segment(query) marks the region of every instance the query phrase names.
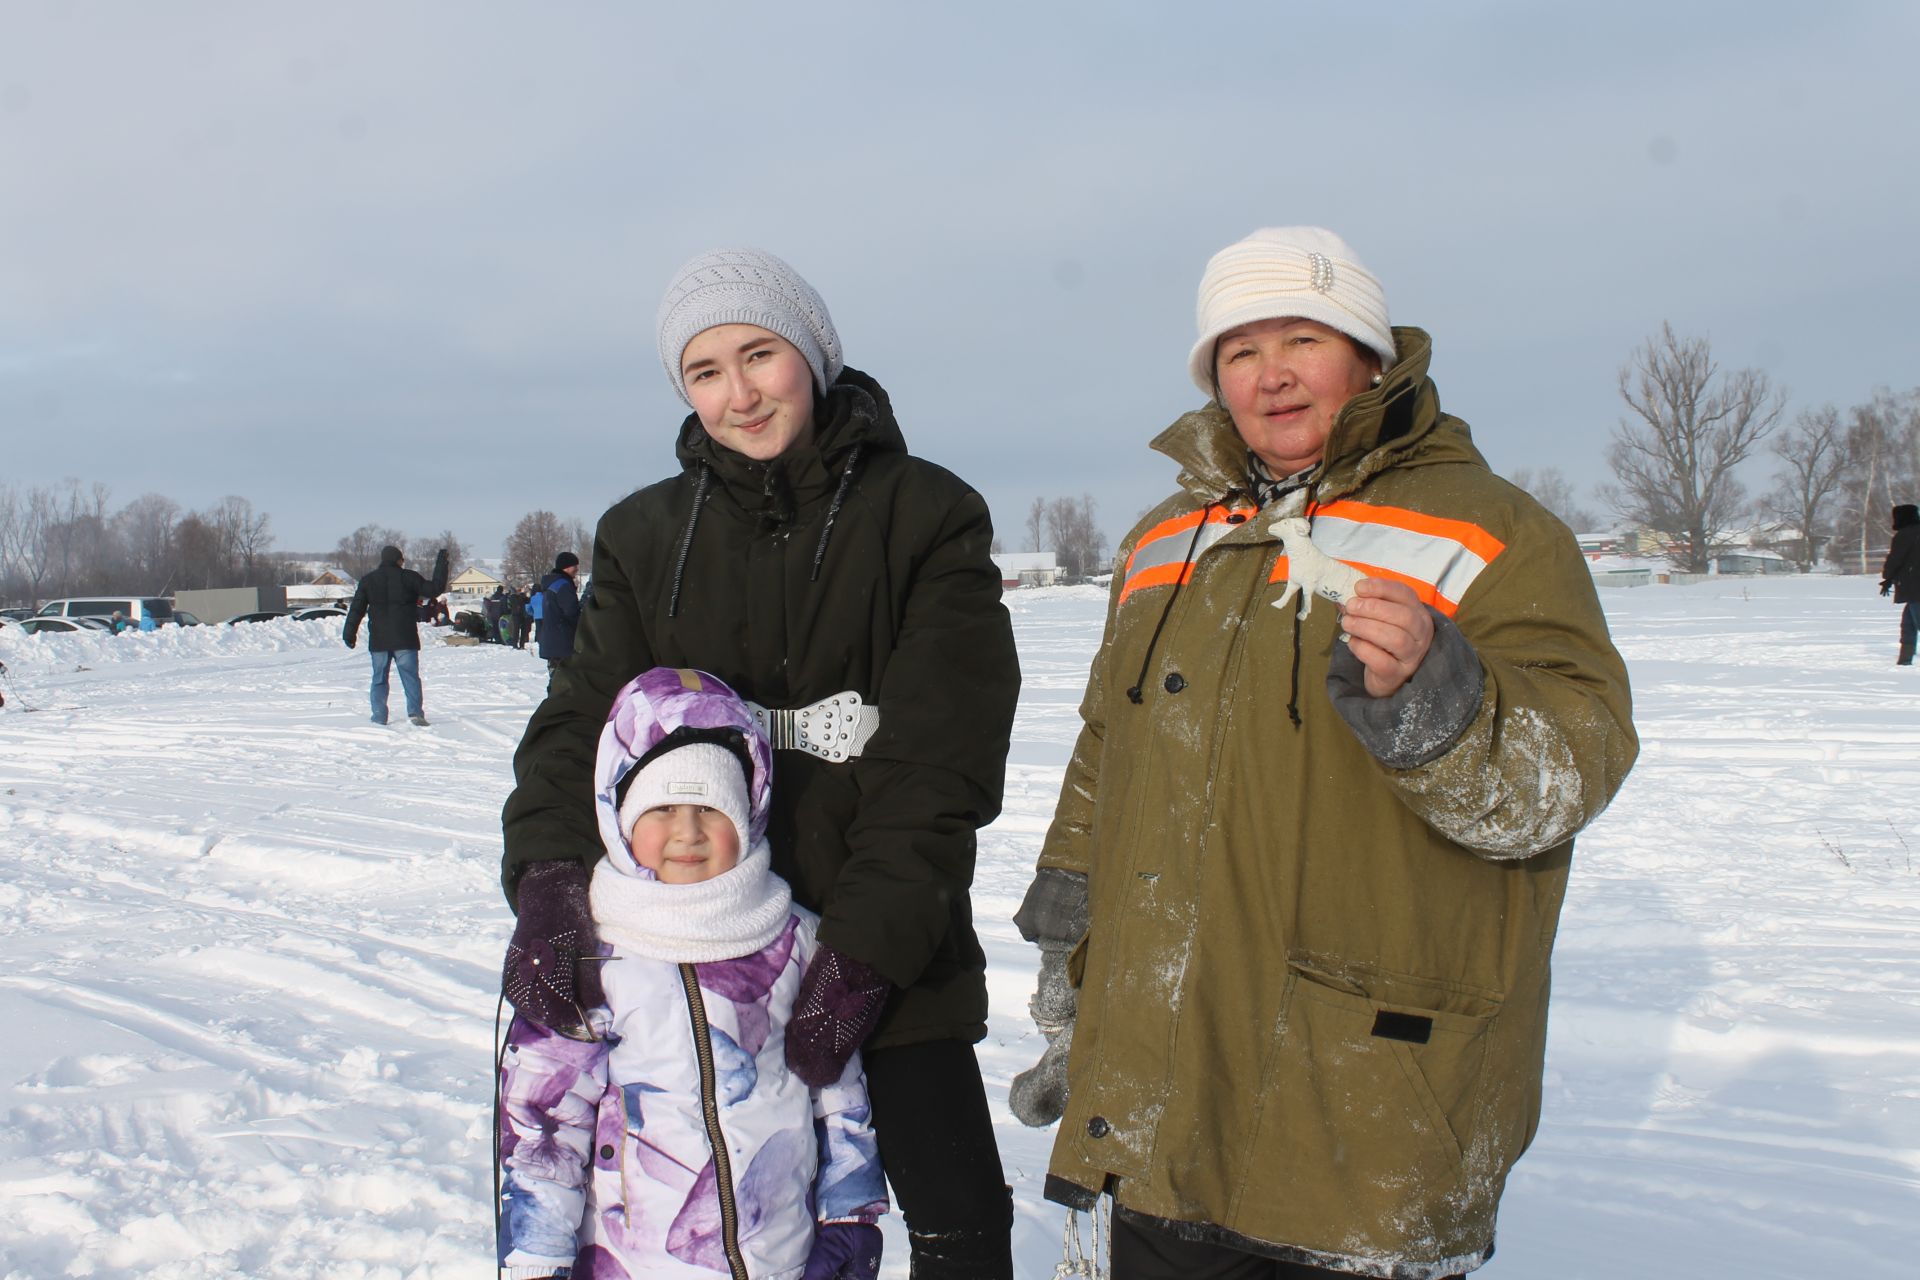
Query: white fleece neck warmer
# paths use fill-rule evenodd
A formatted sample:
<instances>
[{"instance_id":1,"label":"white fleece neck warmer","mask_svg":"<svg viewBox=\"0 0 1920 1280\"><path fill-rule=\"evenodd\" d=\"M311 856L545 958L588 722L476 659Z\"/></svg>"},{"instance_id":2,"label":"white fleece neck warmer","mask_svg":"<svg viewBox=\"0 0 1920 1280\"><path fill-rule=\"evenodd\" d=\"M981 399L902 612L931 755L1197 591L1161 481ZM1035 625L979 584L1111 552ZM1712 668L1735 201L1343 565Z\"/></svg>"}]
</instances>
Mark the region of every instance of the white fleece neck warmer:
<instances>
[{"instance_id":1,"label":"white fleece neck warmer","mask_svg":"<svg viewBox=\"0 0 1920 1280\"><path fill-rule=\"evenodd\" d=\"M610 858L604 858L595 866L590 889L590 905L600 935L620 955L633 955L676 963L708 963L750 955L774 941L784 927L792 907L790 886L771 871L769 845L762 839L733 868L711 879L691 884L669 884L625 872Z\"/></svg>"}]
</instances>

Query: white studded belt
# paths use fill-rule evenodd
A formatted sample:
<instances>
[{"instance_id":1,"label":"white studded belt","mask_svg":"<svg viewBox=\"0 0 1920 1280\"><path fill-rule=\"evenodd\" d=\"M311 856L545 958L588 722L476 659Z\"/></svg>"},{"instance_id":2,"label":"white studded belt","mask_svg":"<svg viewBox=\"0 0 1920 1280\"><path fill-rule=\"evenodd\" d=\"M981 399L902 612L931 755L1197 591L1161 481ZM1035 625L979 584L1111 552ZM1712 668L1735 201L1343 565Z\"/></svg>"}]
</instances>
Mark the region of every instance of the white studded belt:
<instances>
[{"instance_id":1,"label":"white studded belt","mask_svg":"<svg viewBox=\"0 0 1920 1280\"><path fill-rule=\"evenodd\" d=\"M847 690L801 708L777 710L747 703L756 721L775 749L800 750L835 763L859 756L879 725L879 708L867 705L856 691Z\"/></svg>"}]
</instances>

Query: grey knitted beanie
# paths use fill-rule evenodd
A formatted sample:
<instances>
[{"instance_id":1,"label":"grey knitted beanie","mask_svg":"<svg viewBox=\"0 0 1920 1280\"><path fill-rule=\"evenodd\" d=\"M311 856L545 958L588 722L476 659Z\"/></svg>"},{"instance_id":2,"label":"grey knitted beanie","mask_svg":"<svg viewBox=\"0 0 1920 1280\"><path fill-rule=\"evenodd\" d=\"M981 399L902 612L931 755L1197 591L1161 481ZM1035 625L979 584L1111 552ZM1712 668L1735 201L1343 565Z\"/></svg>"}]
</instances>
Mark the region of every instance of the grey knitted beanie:
<instances>
[{"instance_id":1,"label":"grey knitted beanie","mask_svg":"<svg viewBox=\"0 0 1920 1280\"><path fill-rule=\"evenodd\" d=\"M811 366L817 388L824 393L845 367L840 342L824 301L808 282L776 255L755 249L721 249L701 254L687 261L674 275L661 304L657 320L659 354L673 387L689 403L680 365L686 346L702 331L722 324L743 323L765 328L792 343Z\"/></svg>"}]
</instances>

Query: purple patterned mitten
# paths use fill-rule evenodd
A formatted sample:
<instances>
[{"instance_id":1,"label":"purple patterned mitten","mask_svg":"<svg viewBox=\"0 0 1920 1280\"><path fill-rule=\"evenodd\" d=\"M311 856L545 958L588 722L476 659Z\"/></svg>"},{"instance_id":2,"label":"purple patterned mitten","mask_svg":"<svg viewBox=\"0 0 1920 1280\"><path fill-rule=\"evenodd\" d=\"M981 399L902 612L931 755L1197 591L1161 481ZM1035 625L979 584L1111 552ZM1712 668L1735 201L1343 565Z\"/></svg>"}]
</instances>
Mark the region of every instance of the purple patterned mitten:
<instances>
[{"instance_id":1,"label":"purple patterned mitten","mask_svg":"<svg viewBox=\"0 0 1920 1280\"><path fill-rule=\"evenodd\" d=\"M587 1012L604 1002L596 951L597 945L589 901L587 870L576 860L562 859L534 864L522 874L518 887L518 918L504 963L503 990L515 1009L528 1020L575 1039L592 1039Z\"/></svg>"},{"instance_id":2,"label":"purple patterned mitten","mask_svg":"<svg viewBox=\"0 0 1920 1280\"><path fill-rule=\"evenodd\" d=\"M890 994L891 984L870 966L823 944L809 965L803 978L786 1038L786 1064L810 1087L823 1088L838 1081L854 1051L871 1033Z\"/></svg>"},{"instance_id":3,"label":"purple patterned mitten","mask_svg":"<svg viewBox=\"0 0 1920 1280\"><path fill-rule=\"evenodd\" d=\"M882 1233L877 1226L861 1223L836 1222L820 1225L801 1280L877 1280L882 1252Z\"/></svg>"}]
</instances>

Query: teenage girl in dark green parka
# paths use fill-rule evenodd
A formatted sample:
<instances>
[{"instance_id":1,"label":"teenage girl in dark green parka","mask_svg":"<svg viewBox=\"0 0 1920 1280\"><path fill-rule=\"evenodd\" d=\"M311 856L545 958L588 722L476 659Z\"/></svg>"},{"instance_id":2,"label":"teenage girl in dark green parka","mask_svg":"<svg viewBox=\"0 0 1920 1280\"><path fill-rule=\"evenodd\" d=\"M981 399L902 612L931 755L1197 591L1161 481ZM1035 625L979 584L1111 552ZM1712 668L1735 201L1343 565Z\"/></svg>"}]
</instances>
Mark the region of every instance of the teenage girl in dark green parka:
<instances>
[{"instance_id":1,"label":"teenage girl in dark green parka","mask_svg":"<svg viewBox=\"0 0 1920 1280\"><path fill-rule=\"evenodd\" d=\"M1019 676L984 500L956 476L908 453L885 390L843 362L838 336L820 296L782 260L754 250L702 254L679 270L659 312L659 349L670 380L695 411L679 429L679 474L633 493L600 519L574 656L560 667L515 756L517 786L505 809L504 886L520 917L505 980L520 1013L562 1028L597 998L591 965L574 961L594 951L584 885L599 844L589 801L595 744L615 692L638 672L661 664L709 670L764 709L776 742L772 859L800 903L822 914L819 951L788 1034L788 1060L804 1079L829 1075L862 1043L880 1149L909 1230L917 1277L1011 1278L1009 1203L973 1046L986 1032L985 964L968 905L977 829L997 816Z\"/></svg>"}]
</instances>

